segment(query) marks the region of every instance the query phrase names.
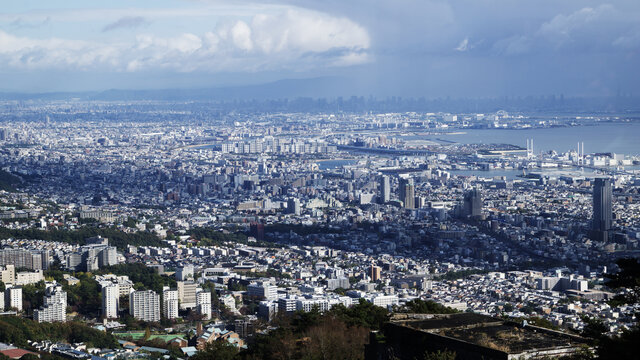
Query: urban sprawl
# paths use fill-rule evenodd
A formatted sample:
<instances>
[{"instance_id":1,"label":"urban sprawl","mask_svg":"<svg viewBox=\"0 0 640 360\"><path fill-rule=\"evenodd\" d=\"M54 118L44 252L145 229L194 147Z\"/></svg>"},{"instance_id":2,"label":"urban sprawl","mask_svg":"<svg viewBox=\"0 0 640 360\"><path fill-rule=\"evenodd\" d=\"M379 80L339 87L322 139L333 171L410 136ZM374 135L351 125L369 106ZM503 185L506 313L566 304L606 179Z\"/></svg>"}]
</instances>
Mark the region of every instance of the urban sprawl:
<instances>
[{"instance_id":1,"label":"urban sprawl","mask_svg":"<svg viewBox=\"0 0 640 360\"><path fill-rule=\"evenodd\" d=\"M48 353L61 357L130 359L153 356L191 357L219 341L246 352L256 337L277 331L280 319L302 313L325 313L336 308L373 305L394 315L418 299L456 311L519 322L541 321L559 331L580 335L590 318L601 322L610 336L620 334L637 323L638 303L611 302L630 290L606 286L607 275L618 271L617 259L637 257L640 234L640 175L638 154L586 153L581 142L568 152L539 151L533 138L522 144L460 143L455 134L486 129L527 129L592 126L628 121L623 117L510 114L504 111L482 114L426 113L300 113L215 111L215 105L181 103L49 101L1 103L0 162L3 171L0 195L0 319L19 318L41 323L78 323L118 339L114 346L36 339L23 343L0 343L2 354Z\"/></svg>"}]
</instances>

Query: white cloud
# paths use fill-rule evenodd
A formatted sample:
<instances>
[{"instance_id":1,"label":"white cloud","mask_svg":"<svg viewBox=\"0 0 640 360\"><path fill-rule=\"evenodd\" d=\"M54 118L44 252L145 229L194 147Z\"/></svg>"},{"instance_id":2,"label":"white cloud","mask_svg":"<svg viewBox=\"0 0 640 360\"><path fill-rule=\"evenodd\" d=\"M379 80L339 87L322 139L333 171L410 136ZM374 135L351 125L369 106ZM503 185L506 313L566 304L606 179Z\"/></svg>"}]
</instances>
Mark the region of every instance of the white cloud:
<instances>
[{"instance_id":1,"label":"white cloud","mask_svg":"<svg viewBox=\"0 0 640 360\"><path fill-rule=\"evenodd\" d=\"M588 7L580 8L568 14L559 14L542 23L539 27L530 33L516 34L499 40L494 43L493 49L501 54L514 55L529 53L555 52L563 52L576 54L594 52L614 51L615 47L624 48L630 48L634 46L634 32L629 33L629 28L637 27L640 18L638 13L625 13L610 4L605 4L595 7Z\"/></svg>"},{"instance_id":2,"label":"white cloud","mask_svg":"<svg viewBox=\"0 0 640 360\"><path fill-rule=\"evenodd\" d=\"M470 39L466 38L461 41L461 43L454 49L457 51L463 52L468 50L469 48L469 40Z\"/></svg>"},{"instance_id":3,"label":"white cloud","mask_svg":"<svg viewBox=\"0 0 640 360\"><path fill-rule=\"evenodd\" d=\"M370 39L366 30L349 19L331 16L321 12L290 8L276 13L262 13L246 19L233 20L213 26L213 30L200 35L187 32L167 37L147 33L134 35L130 40L106 41L95 41L53 38L39 39L15 36L0 30L0 66L24 69L71 69L109 71L136 71L166 69L178 71L250 71L280 69L298 70L329 66L345 66L362 63L371 60L367 52L370 46Z\"/></svg>"},{"instance_id":4,"label":"white cloud","mask_svg":"<svg viewBox=\"0 0 640 360\"><path fill-rule=\"evenodd\" d=\"M230 31L231 38L236 48L246 51L249 51L253 49L252 32L251 28L243 21L237 21Z\"/></svg>"}]
</instances>

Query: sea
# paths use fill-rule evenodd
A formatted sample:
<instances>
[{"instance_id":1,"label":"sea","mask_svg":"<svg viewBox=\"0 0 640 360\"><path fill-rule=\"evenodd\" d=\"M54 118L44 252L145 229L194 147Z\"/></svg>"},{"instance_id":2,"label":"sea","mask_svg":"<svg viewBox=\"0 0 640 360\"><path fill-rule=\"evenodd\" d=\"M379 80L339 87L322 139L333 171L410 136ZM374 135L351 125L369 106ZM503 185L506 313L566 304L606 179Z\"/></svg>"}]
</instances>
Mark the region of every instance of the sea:
<instances>
[{"instance_id":1,"label":"sea","mask_svg":"<svg viewBox=\"0 0 640 360\"><path fill-rule=\"evenodd\" d=\"M516 145L526 148L527 139L533 139L535 153L552 151L565 152L577 148L577 142L584 143L584 153L604 153L608 152L627 155L640 155L640 123L609 123L604 124L567 127L543 128L517 130L501 129L465 129L425 136L406 136L407 140L429 140L437 142L448 141L464 144L473 144L482 143L486 144L499 143Z\"/></svg>"}]
</instances>

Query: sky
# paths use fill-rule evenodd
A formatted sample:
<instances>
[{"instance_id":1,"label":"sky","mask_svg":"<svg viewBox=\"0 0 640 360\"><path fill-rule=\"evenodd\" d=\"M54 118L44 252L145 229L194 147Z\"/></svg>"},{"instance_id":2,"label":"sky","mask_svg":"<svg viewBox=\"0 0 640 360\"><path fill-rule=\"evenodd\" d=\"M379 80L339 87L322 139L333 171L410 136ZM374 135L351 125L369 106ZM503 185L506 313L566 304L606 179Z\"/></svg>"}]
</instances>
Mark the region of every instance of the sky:
<instances>
[{"instance_id":1,"label":"sky","mask_svg":"<svg viewBox=\"0 0 640 360\"><path fill-rule=\"evenodd\" d=\"M32 92L87 91L118 89L208 88L259 84L288 79L311 79L328 77L335 80L335 86L319 90L318 95L353 95L435 97L480 97L546 95L584 96L637 95L640 82L640 1L537 0L271 0L256 2L240 0L22 0L4 2L0 7L0 91Z\"/></svg>"}]
</instances>

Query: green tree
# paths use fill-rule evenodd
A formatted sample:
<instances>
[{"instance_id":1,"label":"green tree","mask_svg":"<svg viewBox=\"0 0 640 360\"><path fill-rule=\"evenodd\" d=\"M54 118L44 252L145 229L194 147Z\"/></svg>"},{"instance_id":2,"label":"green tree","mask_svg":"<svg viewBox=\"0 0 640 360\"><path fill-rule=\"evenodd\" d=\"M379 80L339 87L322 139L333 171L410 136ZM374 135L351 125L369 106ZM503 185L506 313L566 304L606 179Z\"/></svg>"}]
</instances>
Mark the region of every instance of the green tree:
<instances>
[{"instance_id":1,"label":"green tree","mask_svg":"<svg viewBox=\"0 0 640 360\"><path fill-rule=\"evenodd\" d=\"M339 305L333 307L326 313L330 316L334 316L342 320L349 326L360 326L376 330L381 328L382 324L388 321L389 313L386 309L375 305L363 299L359 299L359 303L349 308Z\"/></svg>"},{"instance_id":2,"label":"green tree","mask_svg":"<svg viewBox=\"0 0 640 360\"><path fill-rule=\"evenodd\" d=\"M198 351L195 355L190 358L192 360L229 360L236 359L238 355L238 350L236 346L231 344L224 340L219 340L207 344L203 350Z\"/></svg>"},{"instance_id":3,"label":"green tree","mask_svg":"<svg viewBox=\"0 0 640 360\"><path fill-rule=\"evenodd\" d=\"M9 343L13 343L19 346L28 346L28 340L37 341L45 340L60 341L64 341L69 343L82 342L86 342L89 346L113 348L117 346L117 342L113 336L109 334L92 328L78 322L54 323L39 323L30 319L23 318L15 316L4 316L0 318L0 342Z\"/></svg>"},{"instance_id":4,"label":"green tree","mask_svg":"<svg viewBox=\"0 0 640 360\"><path fill-rule=\"evenodd\" d=\"M414 300L407 302L403 308L399 309L400 312L414 313L425 314L448 314L460 312L456 310L442 305L434 301L430 300L425 301L420 299L414 299Z\"/></svg>"}]
</instances>

